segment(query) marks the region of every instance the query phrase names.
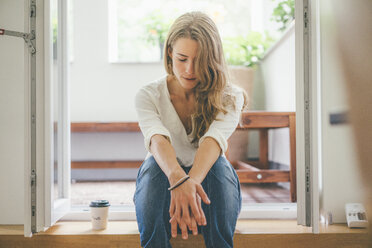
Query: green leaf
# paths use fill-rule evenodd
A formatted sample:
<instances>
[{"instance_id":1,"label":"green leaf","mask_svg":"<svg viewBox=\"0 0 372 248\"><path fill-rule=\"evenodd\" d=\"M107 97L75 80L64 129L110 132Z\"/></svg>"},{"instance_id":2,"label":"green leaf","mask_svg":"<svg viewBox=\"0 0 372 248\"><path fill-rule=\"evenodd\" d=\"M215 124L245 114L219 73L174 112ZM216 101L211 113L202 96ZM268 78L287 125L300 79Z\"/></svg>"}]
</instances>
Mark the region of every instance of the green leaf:
<instances>
[{"instance_id":1,"label":"green leaf","mask_svg":"<svg viewBox=\"0 0 372 248\"><path fill-rule=\"evenodd\" d=\"M241 65L251 67L258 63L259 61L274 41L274 40L266 31L265 33L255 32L251 31L248 35L242 36L230 37L223 39L223 45L226 61L231 65Z\"/></svg>"}]
</instances>

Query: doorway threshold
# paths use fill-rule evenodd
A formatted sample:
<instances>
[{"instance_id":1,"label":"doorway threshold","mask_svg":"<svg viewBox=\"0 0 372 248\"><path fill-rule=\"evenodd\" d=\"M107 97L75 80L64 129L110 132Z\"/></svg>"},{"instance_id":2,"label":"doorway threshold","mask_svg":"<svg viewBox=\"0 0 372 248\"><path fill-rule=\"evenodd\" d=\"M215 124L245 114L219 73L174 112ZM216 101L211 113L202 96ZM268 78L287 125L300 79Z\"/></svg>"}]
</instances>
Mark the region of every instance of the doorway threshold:
<instances>
[{"instance_id":1,"label":"doorway threshold","mask_svg":"<svg viewBox=\"0 0 372 248\"><path fill-rule=\"evenodd\" d=\"M250 204L244 204L242 207L241 212L239 216L239 220L254 219L290 219L295 220L297 217L297 203L252 203ZM109 215L108 217L110 221L132 221L136 220L135 210L134 205L115 205L110 207ZM70 212L60 219L62 221L90 221L90 208L87 206L72 206Z\"/></svg>"}]
</instances>

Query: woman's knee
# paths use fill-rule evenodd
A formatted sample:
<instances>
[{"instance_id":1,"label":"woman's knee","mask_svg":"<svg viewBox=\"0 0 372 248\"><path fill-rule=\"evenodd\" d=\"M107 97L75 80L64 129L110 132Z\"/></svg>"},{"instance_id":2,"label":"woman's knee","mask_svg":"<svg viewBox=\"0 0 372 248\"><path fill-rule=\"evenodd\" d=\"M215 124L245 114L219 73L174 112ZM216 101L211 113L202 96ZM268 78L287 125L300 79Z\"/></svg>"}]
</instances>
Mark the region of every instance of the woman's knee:
<instances>
[{"instance_id":1,"label":"woman's knee","mask_svg":"<svg viewBox=\"0 0 372 248\"><path fill-rule=\"evenodd\" d=\"M141 240L141 246L146 247L170 247L169 241L170 233L169 214L170 194L167 189L169 184L167 178L152 156L142 164L138 174L134 199L136 214Z\"/></svg>"},{"instance_id":2,"label":"woman's knee","mask_svg":"<svg viewBox=\"0 0 372 248\"><path fill-rule=\"evenodd\" d=\"M202 184L207 194L211 201L211 205L203 205L203 209L207 219L207 225L203 230L203 234L205 241L207 247L233 247L233 238L236 224L241 208L241 200L240 185L236 173L231 165L224 156L219 158L212 167L207 175L206 179Z\"/></svg>"},{"instance_id":3,"label":"woman's knee","mask_svg":"<svg viewBox=\"0 0 372 248\"><path fill-rule=\"evenodd\" d=\"M137 179L137 180L144 176L152 177L156 177L159 173L163 173L161 169L157 163L153 156L151 156L143 162L138 172Z\"/></svg>"},{"instance_id":4,"label":"woman's knee","mask_svg":"<svg viewBox=\"0 0 372 248\"><path fill-rule=\"evenodd\" d=\"M211 177L210 175L209 180L210 180L216 183L222 183L226 188L229 185L236 187L239 187L239 181L236 173L234 169L230 163L225 157L221 156L220 156L214 164L210 170Z\"/></svg>"},{"instance_id":5,"label":"woman's knee","mask_svg":"<svg viewBox=\"0 0 372 248\"><path fill-rule=\"evenodd\" d=\"M213 208L219 212L231 212L233 216L229 214L229 218L239 214L241 207L241 198L240 185L238 177L234 169L225 157L220 156L211 169L202 185L214 205Z\"/></svg>"},{"instance_id":6,"label":"woman's knee","mask_svg":"<svg viewBox=\"0 0 372 248\"><path fill-rule=\"evenodd\" d=\"M139 204L143 206L158 205L157 200L163 198L165 201L167 198L167 194L169 193L167 189L169 184L167 178L164 173L158 165L153 157L149 157L141 166L138 175L136 183L136 188L134 198L135 204L137 200L141 201Z\"/></svg>"}]
</instances>

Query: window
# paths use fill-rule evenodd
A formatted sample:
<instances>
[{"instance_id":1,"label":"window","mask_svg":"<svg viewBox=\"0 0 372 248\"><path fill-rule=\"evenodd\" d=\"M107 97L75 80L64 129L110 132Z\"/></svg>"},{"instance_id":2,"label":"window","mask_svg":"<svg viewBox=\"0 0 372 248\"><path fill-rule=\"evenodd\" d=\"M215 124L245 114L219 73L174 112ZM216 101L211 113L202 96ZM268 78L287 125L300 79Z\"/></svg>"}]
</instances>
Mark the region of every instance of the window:
<instances>
[{"instance_id":1,"label":"window","mask_svg":"<svg viewBox=\"0 0 372 248\"><path fill-rule=\"evenodd\" d=\"M251 31L256 31L264 33L264 30L269 30L272 34L277 28L277 24L270 22L270 17L273 11L274 1L270 0L261 1L241 0L206 0L202 1L196 0L180 0L176 1L166 0L159 0L149 1L141 0L137 1L131 0L111 0L109 4L109 62L141 63L158 62L162 60L164 40L166 39L167 32L171 24L177 17L186 12L193 11L201 11L207 13L214 21L217 25L223 41L224 45L228 46L231 39L237 39L246 35Z\"/></svg>"}]
</instances>

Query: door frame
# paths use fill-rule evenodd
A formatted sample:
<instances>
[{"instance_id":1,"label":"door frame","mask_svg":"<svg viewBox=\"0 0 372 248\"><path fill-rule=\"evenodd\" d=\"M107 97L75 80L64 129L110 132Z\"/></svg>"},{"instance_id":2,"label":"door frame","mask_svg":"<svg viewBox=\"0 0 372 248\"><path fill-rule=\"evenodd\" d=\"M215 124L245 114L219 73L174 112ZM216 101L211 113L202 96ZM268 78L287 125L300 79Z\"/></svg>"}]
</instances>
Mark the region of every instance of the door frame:
<instances>
[{"instance_id":1,"label":"door frame","mask_svg":"<svg viewBox=\"0 0 372 248\"><path fill-rule=\"evenodd\" d=\"M297 201L297 220L299 225L312 226L312 233L319 233L319 201L321 193L321 189L320 182L322 162L321 155L321 136L322 132L321 125L321 86L320 39L320 0L295 0L295 14L296 18L295 33L304 35L296 35L295 39L296 45L296 146L297 182L297 192L303 192L303 194L298 194Z\"/></svg>"},{"instance_id":2,"label":"door frame","mask_svg":"<svg viewBox=\"0 0 372 248\"><path fill-rule=\"evenodd\" d=\"M295 14L296 18L295 27L295 34L305 34L304 26L307 21L307 30L306 35L296 35L296 134L297 140L296 144L297 184L298 199L297 204L297 216L298 224L312 226L314 234L319 232L319 197L320 193L319 176L321 169L321 146L320 140L321 134L320 117L320 37L319 14L319 0L295 0ZM51 49L47 42L51 34L49 33L48 10L50 0L37 0L37 29L36 36L37 64L45 67L37 67L37 102L36 107L38 114L36 119L37 123L36 147L37 153L37 207L37 231L45 230L47 222L52 223L52 213L46 213L46 201L50 202L50 194L46 195L48 184L52 175L51 168L47 167L51 161L51 133L53 129L51 122L51 111L50 78L51 69L46 66L46 62L50 56ZM26 159L25 168L25 236L31 236L30 224L31 214L30 179L30 160L31 138L30 129L31 123L29 106L30 100L30 78L25 76L25 155ZM25 49L25 75L29 75L30 56ZM28 5L25 9L25 30L29 27ZM304 10L306 6L307 18L304 18ZM33 0L26 0L26 4ZM68 116L68 111L63 114ZM299 192L307 192L305 195ZM68 87L65 92L67 95Z\"/></svg>"},{"instance_id":3,"label":"door frame","mask_svg":"<svg viewBox=\"0 0 372 248\"><path fill-rule=\"evenodd\" d=\"M25 0L25 32L30 32L30 8L31 2L36 2L36 94L36 98L35 102L31 102L31 94L32 90L30 75L31 57L26 48L24 53L25 63L25 79L24 83L25 93L24 97L25 101L25 141L24 190L24 237L31 237L33 233L37 232L44 231L54 224L55 222L69 211L69 206L70 166L63 166L63 172L65 175L62 180L63 188L63 194L67 198L62 198L55 201L53 195L54 180L53 141L54 130L53 109L53 86L52 82L53 72L53 68L48 64L52 59L53 52L50 43L52 35L50 4L51 0ZM36 108L36 148L36 188L36 200L31 193L31 153L32 149L31 134L31 108L34 104ZM62 164L69 164L69 148L70 140L69 110L67 106L61 114L63 120L62 131L62 142L63 151L58 152L63 156ZM66 25L61 24L64 28L61 33L62 40L61 44L66 46L66 35L64 34ZM32 218L32 201L36 202L36 220ZM67 84L62 87L63 98L67 98L68 86ZM63 65L59 66L66 68L66 53L61 55ZM61 4L60 8L67 8L66 1L58 0ZM62 80L66 80L67 76L67 71L63 70ZM36 224L35 231L30 227ZM62 20L66 20L65 16Z\"/></svg>"}]
</instances>

